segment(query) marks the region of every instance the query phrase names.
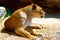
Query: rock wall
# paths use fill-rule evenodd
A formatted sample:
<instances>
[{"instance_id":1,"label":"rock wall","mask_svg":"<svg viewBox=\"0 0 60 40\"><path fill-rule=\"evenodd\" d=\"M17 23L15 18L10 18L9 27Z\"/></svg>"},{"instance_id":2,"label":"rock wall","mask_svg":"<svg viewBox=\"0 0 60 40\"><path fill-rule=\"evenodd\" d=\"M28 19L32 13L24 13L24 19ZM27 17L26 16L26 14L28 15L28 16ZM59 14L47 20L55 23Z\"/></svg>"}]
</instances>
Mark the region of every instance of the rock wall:
<instances>
[{"instance_id":1,"label":"rock wall","mask_svg":"<svg viewBox=\"0 0 60 40\"><path fill-rule=\"evenodd\" d=\"M60 9L60 0L41 0L37 2L38 5L43 6L50 7L48 8Z\"/></svg>"},{"instance_id":2,"label":"rock wall","mask_svg":"<svg viewBox=\"0 0 60 40\"><path fill-rule=\"evenodd\" d=\"M8 8L13 11L15 11L15 10L25 6L31 4L31 3L35 3L39 5L39 6L52 8L56 9L60 9L60 0L0 0L0 6L4 6Z\"/></svg>"},{"instance_id":3,"label":"rock wall","mask_svg":"<svg viewBox=\"0 0 60 40\"><path fill-rule=\"evenodd\" d=\"M4 6L13 11L15 11L15 10L23 7L32 3L32 0L0 0L0 6Z\"/></svg>"}]
</instances>

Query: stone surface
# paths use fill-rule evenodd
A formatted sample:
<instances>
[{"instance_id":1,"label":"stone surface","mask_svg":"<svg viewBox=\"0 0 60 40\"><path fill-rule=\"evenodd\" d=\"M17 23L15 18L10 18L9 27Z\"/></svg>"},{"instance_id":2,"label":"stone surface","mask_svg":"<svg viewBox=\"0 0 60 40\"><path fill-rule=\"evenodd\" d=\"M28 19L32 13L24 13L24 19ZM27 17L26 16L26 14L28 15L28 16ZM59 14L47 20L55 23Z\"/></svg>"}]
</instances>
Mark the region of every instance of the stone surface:
<instances>
[{"instance_id":1,"label":"stone surface","mask_svg":"<svg viewBox=\"0 0 60 40\"><path fill-rule=\"evenodd\" d=\"M31 3L35 3L39 5L40 6L46 7L44 6L51 8L58 9L60 9L60 0L0 0L0 6L4 6L9 9L11 10L9 11L14 11L18 9L26 6L26 5L30 5ZM51 10L52 10L53 9L51 9Z\"/></svg>"},{"instance_id":2,"label":"stone surface","mask_svg":"<svg viewBox=\"0 0 60 40\"><path fill-rule=\"evenodd\" d=\"M11 10L9 11L14 11L18 9L26 6L32 3L32 0L0 0L0 6L4 6L9 9Z\"/></svg>"},{"instance_id":3,"label":"stone surface","mask_svg":"<svg viewBox=\"0 0 60 40\"><path fill-rule=\"evenodd\" d=\"M53 20L55 21L50 24L45 24L41 25L44 26L43 29L35 29L33 30L34 32L39 34L40 35L36 36L42 40L60 40L60 19L52 18L48 18L48 20L52 20ZM16 39L21 40L30 40L27 38L19 36L12 32L5 31L4 28L4 21L10 17L7 18L0 23L0 40L18 40ZM48 21L45 23L50 22ZM55 22L56 22L56 23L55 24ZM2 25L1 26L1 24L2 24Z\"/></svg>"},{"instance_id":4,"label":"stone surface","mask_svg":"<svg viewBox=\"0 0 60 40\"><path fill-rule=\"evenodd\" d=\"M60 0L40 0L40 1L36 3L39 5L49 7L49 8L60 9Z\"/></svg>"}]
</instances>

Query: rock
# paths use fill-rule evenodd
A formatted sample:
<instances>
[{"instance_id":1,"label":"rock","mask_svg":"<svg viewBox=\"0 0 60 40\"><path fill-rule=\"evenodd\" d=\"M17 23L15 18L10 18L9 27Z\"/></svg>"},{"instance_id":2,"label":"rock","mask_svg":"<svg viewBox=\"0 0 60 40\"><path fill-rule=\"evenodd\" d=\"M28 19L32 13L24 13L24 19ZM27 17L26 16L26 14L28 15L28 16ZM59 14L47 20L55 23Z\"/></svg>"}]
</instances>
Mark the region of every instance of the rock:
<instances>
[{"instance_id":1,"label":"rock","mask_svg":"<svg viewBox=\"0 0 60 40\"><path fill-rule=\"evenodd\" d=\"M0 6L4 6L9 9L11 9L9 10L14 12L16 10L26 6L31 4L32 2L32 0L0 0Z\"/></svg>"},{"instance_id":2,"label":"rock","mask_svg":"<svg viewBox=\"0 0 60 40\"><path fill-rule=\"evenodd\" d=\"M48 8L60 9L60 0L39 0L37 3L38 5L43 6L50 7Z\"/></svg>"},{"instance_id":3,"label":"rock","mask_svg":"<svg viewBox=\"0 0 60 40\"><path fill-rule=\"evenodd\" d=\"M58 34L60 37L60 30L59 32L60 28L60 20L59 19L51 18L43 18L45 19L40 19L38 23L41 25L42 25L43 28L41 29L33 29L33 33L36 35L39 35L45 38L48 37L55 37L56 35L56 38ZM36 22L36 18L35 21L33 22Z\"/></svg>"},{"instance_id":4,"label":"rock","mask_svg":"<svg viewBox=\"0 0 60 40\"><path fill-rule=\"evenodd\" d=\"M54 22L51 22L51 24L47 24L48 21L46 22L46 24L44 23L43 27L44 26L43 29L33 29L34 32L39 34L37 37L40 38L41 40L60 40L60 18L59 19L56 19L56 18L48 18L48 20L51 20L51 21L54 20ZM4 31L3 32L0 32L0 40L17 40L18 39L18 40L29 40L28 38L22 37L15 34L11 32L9 33ZM3 30L3 28L0 31L2 31ZM6 18L5 20L9 18ZM2 23L4 25L4 23ZM14 38L12 39L12 38ZM56 22L56 23L55 23ZM43 23L42 24L43 24ZM0 24L1 25L1 24ZM47 24L47 25L46 24ZM1 26L0 26L1 27Z\"/></svg>"},{"instance_id":5,"label":"rock","mask_svg":"<svg viewBox=\"0 0 60 40\"><path fill-rule=\"evenodd\" d=\"M1 7L0 5L0 18L4 19L4 17L5 17L7 12L6 11L5 7Z\"/></svg>"},{"instance_id":6,"label":"rock","mask_svg":"<svg viewBox=\"0 0 60 40\"><path fill-rule=\"evenodd\" d=\"M32 3L38 4L40 6L46 6L47 7L56 9L60 9L60 0L0 0L0 6L4 6L9 9L13 12L18 9L26 6L31 4Z\"/></svg>"}]
</instances>

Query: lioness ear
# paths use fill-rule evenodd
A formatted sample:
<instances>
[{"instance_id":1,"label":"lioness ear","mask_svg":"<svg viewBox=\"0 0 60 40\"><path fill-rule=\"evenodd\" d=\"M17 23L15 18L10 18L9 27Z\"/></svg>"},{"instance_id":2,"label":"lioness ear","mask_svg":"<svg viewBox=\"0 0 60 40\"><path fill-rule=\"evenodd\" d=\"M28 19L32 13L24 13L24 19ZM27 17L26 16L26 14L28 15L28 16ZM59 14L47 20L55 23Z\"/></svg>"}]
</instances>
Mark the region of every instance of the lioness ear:
<instances>
[{"instance_id":1,"label":"lioness ear","mask_svg":"<svg viewBox=\"0 0 60 40\"><path fill-rule=\"evenodd\" d=\"M32 6L32 10L39 9L39 10L42 9L41 7L36 4L32 3L31 6Z\"/></svg>"},{"instance_id":2,"label":"lioness ear","mask_svg":"<svg viewBox=\"0 0 60 40\"><path fill-rule=\"evenodd\" d=\"M35 4L33 2L32 4L32 10L35 10L37 8Z\"/></svg>"}]
</instances>

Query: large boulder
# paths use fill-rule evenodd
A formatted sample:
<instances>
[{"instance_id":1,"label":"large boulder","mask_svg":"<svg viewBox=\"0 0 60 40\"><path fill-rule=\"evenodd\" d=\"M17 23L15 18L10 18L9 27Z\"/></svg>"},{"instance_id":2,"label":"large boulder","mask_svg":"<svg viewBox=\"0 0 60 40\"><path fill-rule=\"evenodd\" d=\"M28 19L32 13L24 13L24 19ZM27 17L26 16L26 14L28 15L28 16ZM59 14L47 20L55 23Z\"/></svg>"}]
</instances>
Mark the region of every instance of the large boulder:
<instances>
[{"instance_id":1,"label":"large boulder","mask_svg":"<svg viewBox=\"0 0 60 40\"><path fill-rule=\"evenodd\" d=\"M4 6L11 10L11 11L15 11L15 10L26 6L31 4L32 3L38 4L40 6L52 8L56 9L60 9L60 0L0 0L0 6Z\"/></svg>"}]
</instances>

